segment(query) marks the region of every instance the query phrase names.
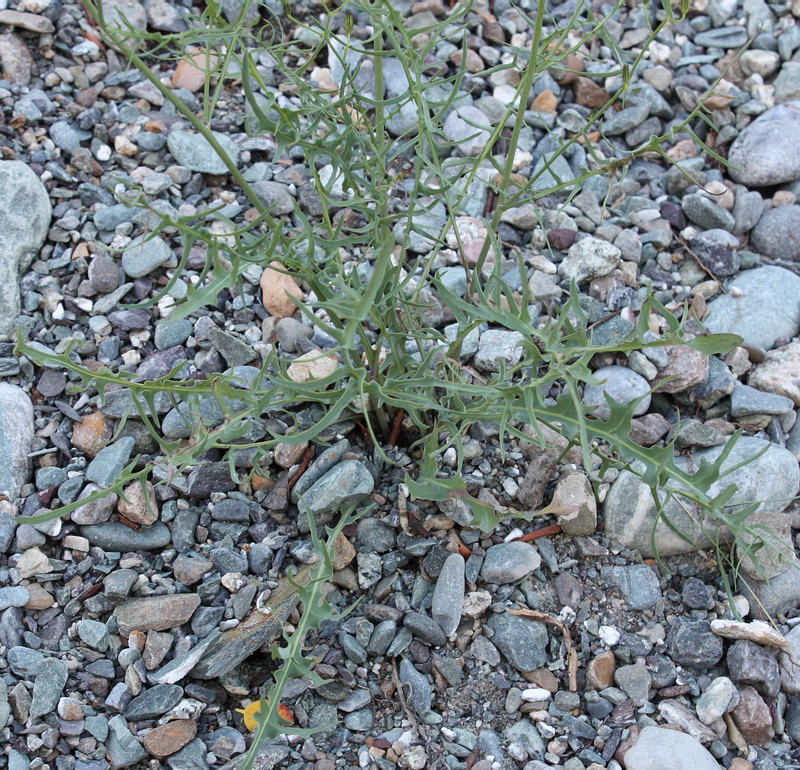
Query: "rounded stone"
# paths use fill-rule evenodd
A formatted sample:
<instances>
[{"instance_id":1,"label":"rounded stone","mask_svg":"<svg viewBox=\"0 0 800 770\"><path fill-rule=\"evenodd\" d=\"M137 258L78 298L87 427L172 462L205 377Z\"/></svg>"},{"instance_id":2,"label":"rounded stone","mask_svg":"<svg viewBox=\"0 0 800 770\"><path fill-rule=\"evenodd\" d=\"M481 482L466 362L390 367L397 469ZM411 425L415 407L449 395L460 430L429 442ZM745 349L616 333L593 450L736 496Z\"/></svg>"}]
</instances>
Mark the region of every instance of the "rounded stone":
<instances>
[{"instance_id":1,"label":"rounded stone","mask_svg":"<svg viewBox=\"0 0 800 770\"><path fill-rule=\"evenodd\" d=\"M541 563L541 558L537 550L532 546L524 542L517 541L494 545L487 550L481 570L481 579L488 583L501 584L512 583L526 576L539 567Z\"/></svg>"},{"instance_id":2,"label":"rounded stone","mask_svg":"<svg viewBox=\"0 0 800 770\"><path fill-rule=\"evenodd\" d=\"M763 214L750 234L750 245L757 251L773 259L794 260L800 258L800 204L790 206L780 206L770 209Z\"/></svg>"}]
</instances>

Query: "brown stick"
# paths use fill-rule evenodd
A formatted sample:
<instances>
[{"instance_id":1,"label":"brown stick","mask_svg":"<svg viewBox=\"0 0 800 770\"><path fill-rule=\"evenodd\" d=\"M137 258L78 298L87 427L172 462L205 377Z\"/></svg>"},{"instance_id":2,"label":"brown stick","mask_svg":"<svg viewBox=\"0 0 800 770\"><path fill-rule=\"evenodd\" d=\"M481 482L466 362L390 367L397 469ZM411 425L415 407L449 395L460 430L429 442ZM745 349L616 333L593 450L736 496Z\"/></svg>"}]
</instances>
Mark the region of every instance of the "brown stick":
<instances>
[{"instance_id":1,"label":"brown stick","mask_svg":"<svg viewBox=\"0 0 800 770\"><path fill-rule=\"evenodd\" d=\"M287 488L289 492L308 468L314 455L314 450L313 446L309 446L305 451L299 468L297 472L288 483Z\"/></svg>"},{"instance_id":2,"label":"brown stick","mask_svg":"<svg viewBox=\"0 0 800 770\"><path fill-rule=\"evenodd\" d=\"M399 409L394 421L393 427L389 437L388 444L391 446L397 446L399 435L405 415L405 411L403 409Z\"/></svg>"},{"instance_id":3,"label":"brown stick","mask_svg":"<svg viewBox=\"0 0 800 770\"><path fill-rule=\"evenodd\" d=\"M559 534L562 530L559 524L554 524L535 530L524 535L520 538L517 541L528 542L547 536Z\"/></svg>"}]
</instances>

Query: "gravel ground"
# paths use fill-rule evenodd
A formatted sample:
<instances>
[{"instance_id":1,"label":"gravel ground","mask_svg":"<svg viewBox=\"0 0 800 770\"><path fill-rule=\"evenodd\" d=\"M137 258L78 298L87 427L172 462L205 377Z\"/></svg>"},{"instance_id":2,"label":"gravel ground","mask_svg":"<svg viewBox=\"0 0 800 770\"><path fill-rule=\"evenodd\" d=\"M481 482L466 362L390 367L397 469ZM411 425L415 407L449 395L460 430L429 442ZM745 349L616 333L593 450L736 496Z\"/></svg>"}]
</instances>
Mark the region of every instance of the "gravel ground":
<instances>
[{"instance_id":1,"label":"gravel ground","mask_svg":"<svg viewBox=\"0 0 800 770\"><path fill-rule=\"evenodd\" d=\"M648 492L632 474L583 469L580 458L509 443L502 457L496 425L480 423L467 436L463 474L473 494L509 514L491 535L472 528L465 508L413 500L402 483L417 459L388 447L396 465L383 464L352 422L335 425L324 445L278 446L253 483L236 486L212 452L186 476L83 505L61 520L29 525L24 518L111 486L133 457L152 461L159 447L120 395L102 401L75 376L13 355L16 329L42 349L61 353L77 340L73 357L88 367L124 368L144 380L162 376L181 363L195 379L228 369L249 380L273 348L290 361L333 342L304 324L284 291L304 298L306 288L267 268L247 268L242 286L176 325L163 322L204 266L205 254L194 254L166 297L144 310L123 307L162 292L178 264L181 248L173 230L147 239L153 218L145 209L123 205L126 182L138 184L154 209L184 216L221 204L228 219L241 223L254 214L208 146L147 81L94 39L81 7L57 0L0 0L0 437L0 760L0 768L78 770L114 768L232 769L251 741L238 710L259 696L273 664L262 646L269 630L255 602L285 606L287 623L298 620L286 597L285 570L314 563L314 550L296 502L302 493L317 521L330 520L344 502L371 499L376 507L339 537L329 601L340 609L362 600L345 620L327 623L307 641L325 685L293 681L284 700L301 726L334 726L308 739L285 738L266 745L257 767L326 770L345 768L700 770L800 767L800 570L794 551L800 481L800 204L800 4L759 0L694 0L688 20L658 37L641 64L627 103L603 118L604 150L631 149L680 122L730 64L709 103L716 128L694 127L734 168L703 155L687 133L665 146L672 163L635 160L624 179L595 177L569 203L548 199L507 211L499 233L507 250L522 252L539 313L561 300L574 278L598 341L630 331L648 285L668 308L689 299L708 330L736 332L746 344L710 360L686 347L658 348L594 360L600 385L586 388L584 402L606 409L604 393L628 402L670 378L638 405L632 437L647 447L676 438L686 469L717 456L735 427L746 429L727 466L757 458L730 473L739 501L767 500L755 516L777 534L759 570L744 560L735 604L746 622L733 620L709 538L687 512L670 508L694 544L659 526L656 540L670 572L658 567L649 536L656 516ZM307 166L275 162L273 140L246 136L243 94L234 87L221 100L211 126L275 215L321 215ZM537 78L520 145L519 174L531 176L560 137L572 135L615 89L614 80L547 72ZM464 96L445 124L456 155L476 155L475 125L487 125L509 99L509 70L463 80ZM498 63L529 36L517 10L500 0L474 18L468 65L475 74ZM488 328L477 330L461 356L480 375L519 358L516 333ZM117 2L142 29L178 31L189 2ZM646 37L646 10L633 3L606 26L621 50L635 57ZM202 80L188 59L164 65L158 74L192 110L202 108ZM457 220L466 249L480 249L488 188L478 180L469 210ZM573 507L547 535L515 515L556 498ZM161 429L167 440L188 439L193 420L220 421L214 411L190 418L166 404ZM450 13L438 0L395 3L410 29ZM596 41L570 61L574 69L600 74L614 68L610 50ZM455 250L438 265L441 280L455 293L467 291ZM463 51L442 39L436 57L455 71ZM557 171L570 178L587 162L578 145ZM387 92L404 93L402 72L387 65ZM440 231L447 212L432 210L418 226ZM323 85L336 76L336 61L309 74ZM293 418L310 426L320 414L302 403ZM574 2L551 4L555 20L569 18ZM289 430L285 415L264 413L273 430ZM454 320L434 296L439 328ZM268 87L278 91L268 60L261 67ZM413 248L424 255L434 244L422 235ZM506 281L521 280L510 258Z\"/></svg>"}]
</instances>

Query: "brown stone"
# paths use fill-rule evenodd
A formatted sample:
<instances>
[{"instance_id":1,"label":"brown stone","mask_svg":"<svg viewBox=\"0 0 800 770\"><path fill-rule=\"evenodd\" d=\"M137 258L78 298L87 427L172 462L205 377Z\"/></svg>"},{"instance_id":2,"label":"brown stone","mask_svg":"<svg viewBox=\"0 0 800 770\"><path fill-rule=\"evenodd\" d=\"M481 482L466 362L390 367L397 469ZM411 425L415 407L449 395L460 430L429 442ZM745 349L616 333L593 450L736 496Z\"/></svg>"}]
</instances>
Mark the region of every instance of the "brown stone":
<instances>
[{"instance_id":1,"label":"brown stone","mask_svg":"<svg viewBox=\"0 0 800 770\"><path fill-rule=\"evenodd\" d=\"M474 74L483 71L485 68L484 62L477 52L476 52L471 49L467 49L466 66L467 71ZM453 52L450 57L455 66L459 68L462 66L463 57L463 53L460 49Z\"/></svg>"},{"instance_id":2,"label":"brown stone","mask_svg":"<svg viewBox=\"0 0 800 770\"><path fill-rule=\"evenodd\" d=\"M118 624L120 632L123 636L128 636L133 630L162 630L171 629L188 621L200 603L200 597L195 594L174 594L130 599L121 604L115 609L113 614Z\"/></svg>"},{"instance_id":3,"label":"brown stone","mask_svg":"<svg viewBox=\"0 0 800 770\"><path fill-rule=\"evenodd\" d=\"M630 438L636 443L642 446L649 447L654 445L670 431L672 426L666 418L657 413L651 413L638 418L634 418L631 422Z\"/></svg>"},{"instance_id":4,"label":"brown stone","mask_svg":"<svg viewBox=\"0 0 800 770\"><path fill-rule=\"evenodd\" d=\"M192 585L200 581L204 575L208 573L214 566L211 561L200 556L192 556L185 554L180 554L174 561L172 566L175 579L182 584L186 586Z\"/></svg>"},{"instance_id":5,"label":"brown stone","mask_svg":"<svg viewBox=\"0 0 800 770\"><path fill-rule=\"evenodd\" d=\"M277 261L272 261L262 274L260 281L260 286L262 293L262 302L266 310L274 316L281 317L292 317L296 310L296 304L289 298L292 296L302 300L303 293L295 280L284 272L281 263Z\"/></svg>"},{"instance_id":6,"label":"brown stone","mask_svg":"<svg viewBox=\"0 0 800 770\"><path fill-rule=\"evenodd\" d=\"M774 736L774 731L769 707L756 690L749 686L739 688L740 702L731 712L734 722L745 740L750 744L760 746L766 746Z\"/></svg>"},{"instance_id":7,"label":"brown stone","mask_svg":"<svg viewBox=\"0 0 800 770\"><path fill-rule=\"evenodd\" d=\"M666 367L660 371L653 384L662 383L656 388L656 392L669 393L681 393L705 382L708 376L709 365L707 356L701 352L685 345L676 345L665 348L669 359ZM663 381L671 377L667 383Z\"/></svg>"},{"instance_id":8,"label":"brown stone","mask_svg":"<svg viewBox=\"0 0 800 770\"><path fill-rule=\"evenodd\" d=\"M189 58L180 60L172 77L172 88L184 88L194 93L202 89L205 84L207 73L212 72L216 66L218 61L217 57L213 55L207 57L205 53L197 53Z\"/></svg>"},{"instance_id":9,"label":"brown stone","mask_svg":"<svg viewBox=\"0 0 800 770\"><path fill-rule=\"evenodd\" d=\"M552 672L546 668L542 668L527 672L523 675L526 680L535 685L546 690L552 694L558 691L559 687L559 681Z\"/></svg>"},{"instance_id":10,"label":"brown stone","mask_svg":"<svg viewBox=\"0 0 800 770\"><path fill-rule=\"evenodd\" d=\"M136 524L147 526L155 522L158 517L158 510L153 486L149 481L145 481L147 494L146 495L141 483L137 481L127 486L118 502L117 511L128 520Z\"/></svg>"},{"instance_id":11,"label":"brown stone","mask_svg":"<svg viewBox=\"0 0 800 770\"><path fill-rule=\"evenodd\" d=\"M73 446L91 456L95 455L109 442L113 435L112 424L101 411L97 411L83 417L82 422L74 425L71 441Z\"/></svg>"},{"instance_id":12,"label":"brown stone","mask_svg":"<svg viewBox=\"0 0 800 770\"><path fill-rule=\"evenodd\" d=\"M52 608L55 604L54 597L43 587L37 583L32 583L26 586L29 593L29 599L25 606L26 609L33 610L42 610Z\"/></svg>"},{"instance_id":13,"label":"brown stone","mask_svg":"<svg viewBox=\"0 0 800 770\"><path fill-rule=\"evenodd\" d=\"M308 441L300 444L291 444L280 442L274 447L274 461L280 468L288 469L300 461L308 445Z\"/></svg>"},{"instance_id":14,"label":"brown stone","mask_svg":"<svg viewBox=\"0 0 800 770\"><path fill-rule=\"evenodd\" d=\"M155 728L143 736L142 742L145 748L153 757L162 758L172 755L188 744L195 737L197 730L197 725L195 721L190 719L178 719Z\"/></svg>"},{"instance_id":15,"label":"brown stone","mask_svg":"<svg viewBox=\"0 0 800 770\"><path fill-rule=\"evenodd\" d=\"M794 341L783 347L767 352L763 362L756 367L750 375L749 382L750 386L760 390L785 396L793 400L796 406L800 406L800 341Z\"/></svg>"},{"instance_id":16,"label":"brown stone","mask_svg":"<svg viewBox=\"0 0 800 770\"><path fill-rule=\"evenodd\" d=\"M554 114L558 105L558 99L552 91L548 90L545 90L536 96L531 105L531 109L546 113Z\"/></svg>"},{"instance_id":17,"label":"brown stone","mask_svg":"<svg viewBox=\"0 0 800 770\"><path fill-rule=\"evenodd\" d=\"M605 106L609 102L611 98L605 90L593 80L587 77L580 76L576 78L573 87L576 102L582 106L593 109L599 109Z\"/></svg>"},{"instance_id":18,"label":"brown stone","mask_svg":"<svg viewBox=\"0 0 800 770\"><path fill-rule=\"evenodd\" d=\"M33 59L24 40L16 34L11 33L0 35L0 61L3 77L13 85L24 86L30 84L33 65Z\"/></svg>"},{"instance_id":19,"label":"brown stone","mask_svg":"<svg viewBox=\"0 0 800 770\"><path fill-rule=\"evenodd\" d=\"M614 653L610 651L605 651L594 658L589 664L586 671L586 690L602 690L613 685L616 666Z\"/></svg>"},{"instance_id":20,"label":"brown stone","mask_svg":"<svg viewBox=\"0 0 800 770\"><path fill-rule=\"evenodd\" d=\"M345 568L352 562L356 555L355 549L344 534L340 533L333 546L333 569L338 571Z\"/></svg>"}]
</instances>

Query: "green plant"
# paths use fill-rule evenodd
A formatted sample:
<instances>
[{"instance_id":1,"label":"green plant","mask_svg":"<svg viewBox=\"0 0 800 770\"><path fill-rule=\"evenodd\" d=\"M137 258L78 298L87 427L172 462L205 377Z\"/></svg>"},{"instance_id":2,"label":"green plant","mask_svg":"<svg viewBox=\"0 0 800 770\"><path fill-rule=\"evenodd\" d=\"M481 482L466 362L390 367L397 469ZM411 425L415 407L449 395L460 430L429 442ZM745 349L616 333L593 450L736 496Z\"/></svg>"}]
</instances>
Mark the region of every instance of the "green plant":
<instances>
[{"instance_id":1,"label":"green plant","mask_svg":"<svg viewBox=\"0 0 800 770\"><path fill-rule=\"evenodd\" d=\"M210 212L171 220L150 207L143 195L127 201L155 214L154 236L172 226L183 243L182 259L165 286L147 305L166 299L182 277L194 248L203 247L208 259L184 299L177 299L169 317L175 322L212 303L223 288L244 295L243 273L274 261L310 290L307 301L294 300L303 319L335 341L336 369L318 378L299 382L273 348L256 375L214 374L203 380L181 379L182 362L164 376L145 382L123 368L91 370L74 359L76 343L57 356L19 337L18 351L41 365L62 367L77 376L87 393L127 400L126 418L140 419L159 445L161 456L146 464L134 459L111 488L96 492L89 500L147 479L161 485L194 465L209 449L222 452L237 480L245 452L253 474L269 463L269 450L279 442L297 444L315 440L344 421L361 421L377 453L391 462L382 445L404 425L407 452L420 459L419 473L405 480L414 496L434 500L461 497L473 508L476 525L490 532L501 515L471 495L459 473L445 477L436 458L451 446L463 463L462 434L479 420L499 423L501 440L530 441L523 424L553 426L581 449L587 469L598 456L603 467L633 468L651 488L661 513L666 499L677 496L699 506L713 523L747 532L747 509L733 521L725 507L736 488L710 495L727 453L692 476L674 464L674 446L643 448L629 438L634 404L613 404L609 420L594 419L581 401L581 386L595 381L589 364L595 355L685 343L707 354L725 352L742 340L732 335L684 336L689 309L669 310L649 293L629 334L609 345L596 345L574 285L568 300L536 317L526 275L526 253L516 250L519 289L512 288L502 266L512 264L498 233L504 214L527 205L543 222L546 202L569 202L594 176L620 179L634 158L666 157L661 144L705 117L702 104L670 131L625 154L591 136L617 102L635 97L634 74L650 42L688 11L684 2L677 16L666 2L639 55L622 53L604 29L616 10L598 19L579 2L571 18L556 24L539 2L535 17L527 17L529 47L506 46L508 57L484 74L522 73L506 113L485 130L485 144L475 156L459 157L443 128L448 115L462 103L472 5L458 3L447 20L409 31L390 0L348 0L313 19L295 17L289 4L260 31L248 25L250 1L232 23L225 22L215 1L184 33L158 34L104 23L101 5L86 4L103 33L213 148L259 216L241 227ZM548 71L567 73L567 59L597 37L613 50L619 66L601 76L618 80L618 91L573 136L557 135L528 178L514 173L521 146L541 116L525 114L537 77ZM240 80L247 100L247 131L275 139L275 161L290 152L302 154L319 200L319 215L311 217L296 205L290 221L272 215L207 125L226 83ZM291 676L315 677L301 650L305 632L332 614L321 600L322 583L330 573L330 551L311 530L323 561L311 582L297 590L306 607L299 626L275 652L284 663L269 694L270 704L244 766L249 768L262 741L289 729L276 716L282 688ZM459 356L469 334L483 324L520 334L520 359L483 377L463 365ZM194 113L162 83L155 67L181 57L190 44L205 52L211 69L201 116ZM462 296L449 290L437 276L437 267L455 252L468 284ZM459 42L462 66L450 75L430 59L440 38ZM178 408L192 428L189 440L166 440L160 430L165 411ZM338 90L322 89L309 82L313 66L327 55L338 76ZM269 53L281 87L269 85L256 53ZM87 499L27 519L33 523L68 514ZM407 85L402 93L384 95L389 68ZM452 339L438 327L446 307L459 325ZM283 434L263 422L263 415L280 416L291 428ZM299 419L299 406L318 407L318 420L310 425ZM654 321L664 327L658 339L645 338ZM562 173L568 156L580 173ZM355 30L356 18L367 19L370 26ZM478 237L467 230L481 220ZM345 515L329 536L341 531Z\"/></svg>"}]
</instances>

